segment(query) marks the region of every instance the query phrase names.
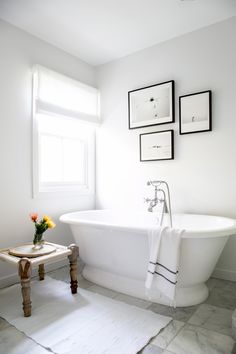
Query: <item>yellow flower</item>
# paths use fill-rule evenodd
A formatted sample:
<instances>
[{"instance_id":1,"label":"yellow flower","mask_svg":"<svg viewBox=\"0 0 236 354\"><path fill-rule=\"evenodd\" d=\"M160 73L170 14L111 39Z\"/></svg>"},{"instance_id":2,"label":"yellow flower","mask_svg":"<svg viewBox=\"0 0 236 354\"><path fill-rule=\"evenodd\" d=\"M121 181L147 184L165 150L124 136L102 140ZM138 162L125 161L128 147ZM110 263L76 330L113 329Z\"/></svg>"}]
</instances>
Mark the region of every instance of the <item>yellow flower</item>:
<instances>
[{"instance_id":1,"label":"yellow flower","mask_svg":"<svg viewBox=\"0 0 236 354\"><path fill-rule=\"evenodd\" d=\"M46 223L49 229L50 228L54 228L56 225L53 221L49 219L49 220L46 221Z\"/></svg>"},{"instance_id":2,"label":"yellow flower","mask_svg":"<svg viewBox=\"0 0 236 354\"><path fill-rule=\"evenodd\" d=\"M45 215L43 217L43 221L46 222L51 221L51 218L49 216Z\"/></svg>"}]
</instances>

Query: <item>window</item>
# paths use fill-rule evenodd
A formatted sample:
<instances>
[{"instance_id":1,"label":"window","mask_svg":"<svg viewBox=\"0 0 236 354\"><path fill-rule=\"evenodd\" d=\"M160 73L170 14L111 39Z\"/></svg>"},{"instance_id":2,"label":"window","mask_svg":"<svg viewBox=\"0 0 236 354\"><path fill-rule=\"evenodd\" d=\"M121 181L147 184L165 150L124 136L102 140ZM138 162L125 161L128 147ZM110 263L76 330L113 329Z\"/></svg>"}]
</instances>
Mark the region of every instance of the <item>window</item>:
<instances>
[{"instance_id":1,"label":"window","mask_svg":"<svg viewBox=\"0 0 236 354\"><path fill-rule=\"evenodd\" d=\"M82 194L94 194L95 170L95 128L99 121L99 94L97 89L83 84L47 69L42 67L37 66L34 72L33 81L33 191L34 196L40 196L54 193L56 195L65 195L77 193Z\"/></svg>"}]
</instances>

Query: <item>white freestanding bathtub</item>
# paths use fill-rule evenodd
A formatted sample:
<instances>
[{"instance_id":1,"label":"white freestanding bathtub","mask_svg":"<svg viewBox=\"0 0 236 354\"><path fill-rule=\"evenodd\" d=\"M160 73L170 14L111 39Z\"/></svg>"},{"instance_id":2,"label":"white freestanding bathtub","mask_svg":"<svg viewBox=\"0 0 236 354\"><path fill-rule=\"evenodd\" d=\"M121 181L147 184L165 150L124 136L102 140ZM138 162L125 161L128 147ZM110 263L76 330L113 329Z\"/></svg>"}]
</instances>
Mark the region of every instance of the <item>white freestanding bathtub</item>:
<instances>
[{"instance_id":1,"label":"white freestanding bathtub","mask_svg":"<svg viewBox=\"0 0 236 354\"><path fill-rule=\"evenodd\" d=\"M129 211L125 212L104 210L92 210L90 211L83 211L66 214L61 216L60 220L70 225L75 239L80 251L80 256L85 264L83 271L84 277L93 282L111 289L140 298L146 299L144 283L146 275L149 257L148 229L157 224L157 217L155 213L145 212L139 212L133 213ZM208 297L208 289L205 283L211 275L223 249L230 235L236 234L236 221L228 218L204 215L176 214L173 218L173 228L185 229L181 244L179 274L176 293L176 306L191 306L202 302ZM170 305L170 301L156 289L154 280L152 289L148 296L150 300L161 304Z\"/></svg>"}]
</instances>

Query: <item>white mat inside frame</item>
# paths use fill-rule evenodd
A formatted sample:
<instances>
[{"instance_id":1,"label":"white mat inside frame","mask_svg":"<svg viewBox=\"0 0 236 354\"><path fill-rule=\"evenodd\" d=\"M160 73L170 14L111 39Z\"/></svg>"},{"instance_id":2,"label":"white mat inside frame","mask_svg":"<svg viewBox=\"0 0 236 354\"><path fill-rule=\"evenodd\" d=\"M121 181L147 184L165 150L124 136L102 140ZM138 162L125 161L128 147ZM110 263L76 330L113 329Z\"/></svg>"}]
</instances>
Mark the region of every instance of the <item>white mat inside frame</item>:
<instances>
[{"instance_id":1,"label":"white mat inside frame","mask_svg":"<svg viewBox=\"0 0 236 354\"><path fill-rule=\"evenodd\" d=\"M18 329L38 343L56 353L61 354L134 354L141 350L149 341L153 337L157 335L171 320L171 318L153 313L153 312L133 306L81 289L77 295L71 295L69 285L63 282L46 277L43 282L33 281L31 291L32 307L32 316L24 319L22 311L20 285L15 285L0 291L0 316L4 318Z\"/></svg>"}]
</instances>

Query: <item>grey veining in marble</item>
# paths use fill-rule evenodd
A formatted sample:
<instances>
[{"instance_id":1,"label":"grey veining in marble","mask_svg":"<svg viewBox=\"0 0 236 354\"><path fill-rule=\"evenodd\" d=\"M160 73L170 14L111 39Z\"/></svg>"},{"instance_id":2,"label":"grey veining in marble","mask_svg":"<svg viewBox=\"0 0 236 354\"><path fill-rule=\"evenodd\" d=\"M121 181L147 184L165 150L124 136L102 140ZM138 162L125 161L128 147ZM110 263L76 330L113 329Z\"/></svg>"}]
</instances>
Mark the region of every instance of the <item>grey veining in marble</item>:
<instances>
[{"instance_id":1,"label":"grey veining in marble","mask_svg":"<svg viewBox=\"0 0 236 354\"><path fill-rule=\"evenodd\" d=\"M145 354L236 354L236 347L235 342L231 336L231 316L232 310L236 308L236 283L212 278L208 280L207 284L211 294L205 303L197 306L176 309L139 299L110 290L94 284L84 279L81 273L83 264L79 262L79 273L78 278L80 287L84 288L132 305L151 310L162 315L171 316L174 320L153 339L140 353ZM17 330L6 321L0 318L0 354L48 354L49 352L28 338L22 333ZM47 273L50 277L69 283L70 279L69 266L67 266Z\"/></svg>"},{"instance_id":2,"label":"grey veining in marble","mask_svg":"<svg viewBox=\"0 0 236 354\"><path fill-rule=\"evenodd\" d=\"M87 280L81 275L79 275L78 280L78 284L80 288L87 289L94 285L95 284Z\"/></svg>"},{"instance_id":3,"label":"grey veining in marble","mask_svg":"<svg viewBox=\"0 0 236 354\"><path fill-rule=\"evenodd\" d=\"M209 278L207 282L206 283L207 286L210 292L216 285L216 283L217 279L215 278Z\"/></svg>"},{"instance_id":4,"label":"grey veining in marble","mask_svg":"<svg viewBox=\"0 0 236 354\"><path fill-rule=\"evenodd\" d=\"M211 305L229 309L233 311L236 307L236 282L232 282L224 280L218 279L212 279L210 285L210 293L208 298L205 302Z\"/></svg>"},{"instance_id":5,"label":"grey veining in marble","mask_svg":"<svg viewBox=\"0 0 236 354\"><path fill-rule=\"evenodd\" d=\"M184 322L173 320L151 341L151 344L155 345L161 348L165 349L177 334L181 329L184 325Z\"/></svg>"},{"instance_id":6,"label":"grey veining in marble","mask_svg":"<svg viewBox=\"0 0 236 354\"><path fill-rule=\"evenodd\" d=\"M144 354L161 354L163 353L163 349L159 347L155 346L151 344L148 345L139 353Z\"/></svg>"},{"instance_id":7,"label":"grey veining in marble","mask_svg":"<svg viewBox=\"0 0 236 354\"><path fill-rule=\"evenodd\" d=\"M151 302L137 298L128 295L122 294L120 294L115 297L115 300L121 301L127 303L127 304L135 306L146 309L151 305Z\"/></svg>"},{"instance_id":8,"label":"grey veining in marble","mask_svg":"<svg viewBox=\"0 0 236 354\"><path fill-rule=\"evenodd\" d=\"M148 345L140 352L137 354L176 354L167 350L165 350L161 348L151 344Z\"/></svg>"},{"instance_id":9,"label":"grey veining in marble","mask_svg":"<svg viewBox=\"0 0 236 354\"><path fill-rule=\"evenodd\" d=\"M10 324L4 319L0 317L0 331L10 326Z\"/></svg>"},{"instance_id":10,"label":"grey veining in marble","mask_svg":"<svg viewBox=\"0 0 236 354\"><path fill-rule=\"evenodd\" d=\"M232 314L232 335L235 340L236 338L236 309L235 309Z\"/></svg>"},{"instance_id":11,"label":"grey veining in marble","mask_svg":"<svg viewBox=\"0 0 236 354\"><path fill-rule=\"evenodd\" d=\"M234 341L231 337L212 331L199 327L186 324L177 335L167 348L167 350L174 352L176 354L230 354L234 346Z\"/></svg>"},{"instance_id":12,"label":"grey veining in marble","mask_svg":"<svg viewBox=\"0 0 236 354\"><path fill-rule=\"evenodd\" d=\"M168 351L170 350L163 349L154 345L150 344L146 346L143 350L138 353L139 354L175 354L175 353Z\"/></svg>"},{"instance_id":13,"label":"grey veining in marble","mask_svg":"<svg viewBox=\"0 0 236 354\"><path fill-rule=\"evenodd\" d=\"M217 307L207 304L202 304L193 315L189 320L188 323L194 325L198 326L224 334L231 336L232 332L232 311L230 310Z\"/></svg>"},{"instance_id":14,"label":"grey veining in marble","mask_svg":"<svg viewBox=\"0 0 236 354\"><path fill-rule=\"evenodd\" d=\"M112 290L102 287L98 285L93 285L89 287L88 290L102 295L105 296L112 298L115 298L119 293L116 292Z\"/></svg>"},{"instance_id":15,"label":"grey veining in marble","mask_svg":"<svg viewBox=\"0 0 236 354\"><path fill-rule=\"evenodd\" d=\"M231 354L236 354L236 344L235 344L232 350Z\"/></svg>"},{"instance_id":16,"label":"grey veining in marble","mask_svg":"<svg viewBox=\"0 0 236 354\"><path fill-rule=\"evenodd\" d=\"M176 320L184 322L188 321L188 320L192 315L197 308L197 306L184 307L180 308L182 307L175 308L153 303L148 309L156 313L171 317Z\"/></svg>"},{"instance_id":17,"label":"grey veining in marble","mask_svg":"<svg viewBox=\"0 0 236 354\"><path fill-rule=\"evenodd\" d=\"M16 329L12 326L9 326L5 328L0 330L0 354L49 354L49 352L45 349L27 337L21 332Z\"/></svg>"}]
</instances>

